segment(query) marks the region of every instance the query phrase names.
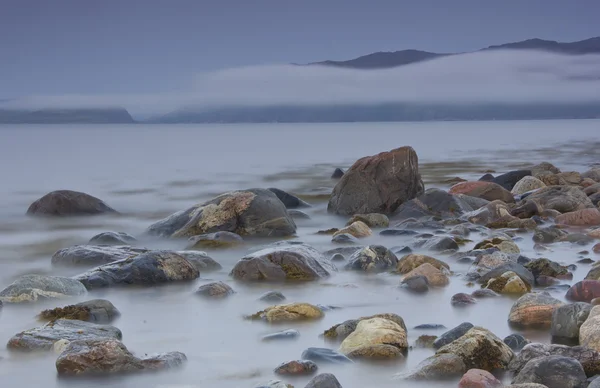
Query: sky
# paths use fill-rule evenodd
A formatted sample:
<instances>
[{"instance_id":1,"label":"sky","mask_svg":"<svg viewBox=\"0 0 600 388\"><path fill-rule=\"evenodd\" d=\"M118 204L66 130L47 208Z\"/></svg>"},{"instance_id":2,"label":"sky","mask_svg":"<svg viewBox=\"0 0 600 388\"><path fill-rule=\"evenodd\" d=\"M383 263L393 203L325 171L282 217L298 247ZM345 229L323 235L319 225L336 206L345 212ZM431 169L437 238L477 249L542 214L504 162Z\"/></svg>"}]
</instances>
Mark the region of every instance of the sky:
<instances>
[{"instance_id":1,"label":"sky","mask_svg":"<svg viewBox=\"0 0 600 388\"><path fill-rule=\"evenodd\" d=\"M38 95L179 93L196 91L202 74L238 67L312 62L328 59L343 60L378 51L392 51L412 48L438 52L455 52L472 51L490 45L535 38L563 41L576 41L600 35L600 1L508 0L497 1L477 0L413 0L300 0L212 0L101 0L0 0L0 98L18 98Z\"/></svg>"}]
</instances>

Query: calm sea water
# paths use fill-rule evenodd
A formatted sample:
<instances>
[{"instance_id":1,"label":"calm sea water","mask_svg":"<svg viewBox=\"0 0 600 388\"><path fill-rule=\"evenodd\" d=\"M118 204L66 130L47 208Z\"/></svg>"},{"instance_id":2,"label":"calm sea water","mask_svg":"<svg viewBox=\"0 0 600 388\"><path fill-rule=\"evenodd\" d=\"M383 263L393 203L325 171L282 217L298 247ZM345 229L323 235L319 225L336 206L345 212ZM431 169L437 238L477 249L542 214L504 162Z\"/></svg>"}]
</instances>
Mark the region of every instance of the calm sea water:
<instances>
[{"instance_id":1,"label":"calm sea water","mask_svg":"<svg viewBox=\"0 0 600 388\"><path fill-rule=\"evenodd\" d=\"M316 230L344 225L346 220L328 215L322 195L329 193L334 183L328 178L335 167L347 167L358 158L405 145L413 146L420 157L420 168L428 187L449 187L443 181L452 177L477 178L489 169L500 172L547 160L564 170L583 171L598 161L599 120L555 121L321 124L221 125L146 125L0 126L0 289L20 275L28 273L72 275L81 271L52 269L49 258L57 249L87 242L94 234L105 231L124 231L139 237L147 226L164 216L233 189L256 187L277 187L304 195L314 206L308 210L312 220L299 220L298 239L325 250L333 247L328 236L315 236ZM449 304L454 293L472 291L460 276L468 267L446 259L457 274L448 287L418 297L398 289L399 278L386 274L369 276L342 272L325 281L288 286L248 285L234 282L227 276L234 263L245 254L246 250L210 251L210 255L224 266L221 272L204 274L193 284L140 289L119 289L95 292L81 299L104 298L111 300L123 314L114 324L123 331L125 344L137 355L176 350L186 353L189 361L183 369L157 374L111 378L107 383L125 387L207 387L236 388L251 387L275 378L271 370L282 362L299 358L303 350L312 346L329 346L318 335L335 323L370 314L388 312L400 314L407 323L410 344L423 333L410 328L423 323L440 323L450 328L466 320L485 327L502 337L512 333L506 322L513 300L505 297L481 301L471 308L455 310ZM24 214L30 203L51 190L70 189L91 193L125 214L119 217L94 217L86 219L43 220L26 218ZM0 378L4 386L105 387L108 380L60 380L56 378L55 354L16 355L1 349L0 354ZM401 362L373 364L358 363L341 367L320 366L320 372L333 372L345 388L380 387L431 387L436 385L394 381L393 375L410 369L434 352L416 348ZM271 327L265 324L245 321L241 316L264 309L265 304L256 300L259 295L271 289L282 290L290 301L340 306L318 322ZM39 325L35 317L42 309L65 305L66 301L20 306L5 306L0 315L0 344L16 333ZM205 301L192 294L195 287L215 279L229 282L238 294L225 300ZM298 328L302 336L295 342L263 343L258 340L264 334L285 328ZM567 264L577 261L579 248L558 245L544 256ZM379 243L389 247L405 245L410 241L402 237L383 238L376 233L364 243ZM182 249L184 243L141 239L139 246ZM531 235L523 235L519 244L523 253L535 258ZM284 381L302 388L309 378L291 378ZM528 332L530 339L549 341L544 333ZM575 281L585 276L586 268L576 271ZM436 386L457 386L454 381ZM485 236L470 236L475 242Z\"/></svg>"}]
</instances>

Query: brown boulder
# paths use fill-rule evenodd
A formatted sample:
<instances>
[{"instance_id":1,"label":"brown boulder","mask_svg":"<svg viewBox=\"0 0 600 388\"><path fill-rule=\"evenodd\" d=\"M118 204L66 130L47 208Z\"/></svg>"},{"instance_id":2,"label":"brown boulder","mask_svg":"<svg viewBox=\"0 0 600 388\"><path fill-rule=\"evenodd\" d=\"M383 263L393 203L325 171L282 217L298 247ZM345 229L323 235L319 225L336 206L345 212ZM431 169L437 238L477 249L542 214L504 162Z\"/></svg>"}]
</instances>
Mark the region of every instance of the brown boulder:
<instances>
[{"instance_id":1,"label":"brown boulder","mask_svg":"<svg viewBox=\"0 0 600 388\"><path fill-rule=\"evenodd\" d=\"M566 298L571 301L584 302L590 303L594 299L600 296L600 280L583 280L572 285L568 290L566 294Z\"/></svg>"},{"instance_id":2,"label":"brown boulder","mask_svg":"<svg viewBox=\"0 0 600 388\"><path fill-rule=\"evenodd\" d=\"M556 219L556 223L561 224L572 226L593 226L600 225L600 210L593 208L589 208L566 213L559 215Z\"/></svg>"},{"instance_id":3,"label":"brown boulder","mask_svg":"<svg viewBox=\"0 0 600 388\"><path fill-rule=\"evenodd\" d=\"M32 203L27 210L27 215L40 216L71 216L94 215L110 213L118 213L113 209L101 200L86 193L68 190L57 190L49 193Z\"/></svg>"},{"instance_id":4,"label":"brown boulder","mask_svg":"<svg viewBox=\"0 0 600 388\"><path fill-rule=\"evenodd\" d=\"M362 238L370 236L372 232L368 225L361 221L356 221L348 226L339 230L333 234L333 238L342 234L349 234L357 238Z\"/></svg>"},{"instance_id":5,"label":"brown boulder","mask_svg":"<svg viewBox=\"0 0 600 388\"><path fill-rule=\"evenodd\" d=\"M396 272L402 274L406 274L417 268L423 264L428 263L432 265L436 268L440 270L443 268L449 270L450 268L448 264L442 261L426 255L416 254L409 254L400 258L396 267Z\"/></svg>"},{"instance_id":6,"label":"brown boulder","mask_svg":"<svg viewBox=\"0 0 600 388\"><path fill-rule=\"evenodd\" d=\"M465 182L459 183L451 187L449 191L450 194L463 194L484 199L489 201L500 200L506 203L514 203L515 201L512 194L501 186L493 182L477 181L472 181L470 182Z\"/></svg>"},{"instance_id":7,"label":"brown boulder","mask_svg":"<svg viewBox=\"0 0 600 388\"><path fill-rule=\"evenodd\" d=\"M580 187L570 186L549 186L538 190L527 197L519 203L517 207L510 213L521 218L529 218L542 212L550 209L565 213L588 208L593 208L594 205Z\"/></svg>"},{"instance_id":8,"label":"brown boulder","mask_svg":"<svg viewBox=\"0 0 600 388\"><path fill-rule=\"evenodd\" d=\"M377 155L364 157L355 162L342 177L333 190L328 205L328 211L332 213L348 215L371 213L391 214L403 203L418 196L424 192L424 186L418 170L418 156L412 147L401 147L388 152L384 152Z\"/></svg>"},{"instance_id":9,"label":"brown boulder","mask_svg":"<svg viewBox=\"0 0 600 388\"><path fill-rule=\"evenodd\" d=\"M497 379L489 372L484 370L478 369L469 369L461 379L459 383L458 388L499 388L503 387L502 382Z\"/></svg>"},{"instance_id":10,"label":"brown boulder","mask_svg":"<svg viewBox=\"0 0 600 388\"><path fill-rule=\"evenodd\" d=\"M527 327L538 328L551 328L552 316L555 308L562 305L562 302L552 297L545 291L540 293L530 293L523 296L516 301L511 308L508 321L512 325L523 328Z\"/></svg>"},{"instance_id":11,"label":"brown boulder","mask_svg":"<svg viewBox=\"0 0 600 388\"><path fill-rule=\"evenodd\" d=\"M405 280L415 276L424 276L427 280L430 285L436 287L441 287L445 286L449 284L449 280L447 276L441 271L432 265L433 264L425 263L406 274L403 278Z\"/></svg>"}]
</instances>

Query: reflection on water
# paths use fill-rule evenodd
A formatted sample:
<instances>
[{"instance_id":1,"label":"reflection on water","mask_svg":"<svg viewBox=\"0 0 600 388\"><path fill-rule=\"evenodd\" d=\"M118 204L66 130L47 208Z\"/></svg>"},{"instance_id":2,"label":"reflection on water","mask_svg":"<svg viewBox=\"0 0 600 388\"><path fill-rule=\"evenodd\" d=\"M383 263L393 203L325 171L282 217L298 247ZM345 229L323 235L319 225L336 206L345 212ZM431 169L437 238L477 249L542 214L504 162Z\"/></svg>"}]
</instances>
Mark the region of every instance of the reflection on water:
<instances>
[{"instance_id":1,"label":"reflection on water","mask_svg":"<svg viewBox=\"0 0 600 388\"><path fill-rule=\"evenodd\" d=\"M51 268L50 257L57 249L87 242L93 235L106 231L122 231L140 237L138 245L150 248L183 249L185 241L154 240L143 236L144 228L157 219L231 189L254 187L277 187L295 192L315 206L306 210L311 220L298 220L298 238L323 250L331 249L330 236L316 235L317 230L343 226L346 220L326 214L326 197L335 183L329 178L335 167L347 168L357 158L403 145L412 145L419 153L421 173L427 186L449 187L444 181L457 176L474 180L488 170L500 172L547 160L566 170L583 170L598 160L594 141L600 121L525 122L381 123L376 124L177 126L0 126L0 175L3 179L0 196L0 288L24 273L47 273L70 276L83 269ZM502 338L512 332L506 322L513 299L506 297L482 300L466 309L453 309L449 300L454 293L473 291L460 276L469 268L450 257L438 256L449 263L454 273L449 287L420 295L409 294L398 288L399 278L392 274L366 275L341 271L330 279L306 284L267 285L235 283L227 275L234 264L250 247L209 253L224 267L221 271L201 274L201 278L192 284L144 288L102 290L68 303L93 298L109 298L123 314L114 324L123 331L125 344L137 355L174 350L185 352L189 360L183 369L157 374L119 377L97 380L57 380L53 354L12 354L0 349L0 374L4 386L85 387L123 386L130 387L249 387L273 379L272 369L282 362L297 358L310 346L333 346L319 337L324 330L347 319L385 312L400 314L406 322L410 345L419 335L433 332L410 329L422 323L438 323L450 328L466 321L486 327ZM25 218L24 213L31 201L56 188L81 190L100 197L124 215L81 219L40 220ZM411 368L434 352L426 349L412 349L404 361L391 363L360 363L342 366L320 366L320 372L334 372L345 388L374 387L451 387L457 383L422 384L396 381L391 377ZM268 290L280 290L292 301L338 306L318 322L271 327L263 323L243 320L243 316L263 309L267 305L256 299ZM65 305L66 301L48 301L33 305L5 306L0 315L0 343L5 343L14 333L40 325L35 317L42 309ZM194 296L193 289L211 280L224 280L238 292L226 300L207 301ZM560 262L574 263L583 247L558 244L543 256ZM260 342L262 334L293 327L301 332L299 340L288 342ZM363 243L402 246L411 242L408 236L381 237L376 233ZM537 258L530 235L523 235L520 247L525 255ZM309 378L285 378L288 384L303 388ZM529 339L549 341L545 333L525 332ZM587 271L587 265L580 265L574 280L581 279ZM476 242L485 236L476 234L468 237ZM250 242L257 246L265 241Z\"/></svg>"}]
</instances>

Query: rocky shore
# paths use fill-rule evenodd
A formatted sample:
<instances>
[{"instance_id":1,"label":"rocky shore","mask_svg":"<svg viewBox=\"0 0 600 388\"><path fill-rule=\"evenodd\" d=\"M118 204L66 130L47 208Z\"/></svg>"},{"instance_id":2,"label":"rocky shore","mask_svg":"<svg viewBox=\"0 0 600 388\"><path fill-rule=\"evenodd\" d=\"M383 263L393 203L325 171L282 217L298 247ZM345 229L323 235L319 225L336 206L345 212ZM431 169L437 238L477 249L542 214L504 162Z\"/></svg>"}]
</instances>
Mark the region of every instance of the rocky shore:
<instances>
[{"instance_id":1,"label":"rocky shore","mask_svg":"<svg viewBox=\"0 0 600 388\"><path fill-rule=\"evenodd\" d=\"M600 387L600 260L600 166L584 171L563 171L549 161L497 174L487 173L478 180L457 179L443 188L429 188L423 183L416 150L407 146L359 159L345 171L338 169L332 175L335 184L327 203L327 215L333 224L314 234L337 248L323 250L297 238L303 220L310 219L311 200L276 188L242 188L186 208L153 223L139 237L112 230L91 237L87 244L64 246L48 259L54 269L75 270L76 276L25 274L0 287L0 311L7 316L17 307L30 309L41 325L15 334L7 343L8 357L19 352L56 352L56 371L61 377L145 373L191 365L192 356L176 350L138 357L126 347L127 340L137 333L124 334L112 323L128 316L99 293L110 289L133 290L190 284L195 296L219 304L239 296L240 290L258 285L271 290L260 298L266 305L261 311L246 311L239 319L273 328L259 342L276 342L282 347L301 336L306 325L319 325L335 307L290 299L275 290L282 284L306 288L348 272L361 274L370 279L392 281L398 297L418 299L420 295L457 285L464 291L435 303L451 305L453 309L476 309L483 300L509 300L511 309L493 312L511 328L512 333L506 337L470 321L447 329L448 321L441 314L437 323L407 327L408 311L394 311L383 306L377 315L359 316L341 311L346 317L332 327L324 327L319 338L327 346L306 348L305 352L283 360L259 388L318 388L355 387L353 383L321 370L333 365L351 369L362 363L377 370L378 364L398 365L388 378L399 385L471 388L591 388ZM119 216L121 211L86 193L64 190L52 192L33 202L27 211L28 216L44 218ZM149 240L181 241L185 249L150 249L138 243ZM231 266L213 260L211 252L237 252L241 248L247 251ZM559 245L572 253L557 262L543 256ZM209 281L205 274L224 269L229 275L226 281ZM426 353L415 368L404 368L405 359ZM530 244L538 255L529 257L522 253L523 244ZM411 342L411 330L432 332ZM542 342L529 338L527 333L538 333L551 339ZM364 243L376 235L390 244ZM54 300L54 308L43 309L36 306ZM88 298L84 302L70 303L73 298ZM583 278L575 275L580 269L587 273ZM344 227L334 227L342 216Z\"/></svg>"}]
</instances>

